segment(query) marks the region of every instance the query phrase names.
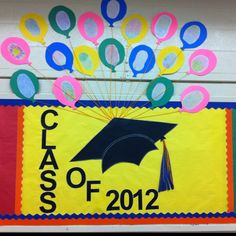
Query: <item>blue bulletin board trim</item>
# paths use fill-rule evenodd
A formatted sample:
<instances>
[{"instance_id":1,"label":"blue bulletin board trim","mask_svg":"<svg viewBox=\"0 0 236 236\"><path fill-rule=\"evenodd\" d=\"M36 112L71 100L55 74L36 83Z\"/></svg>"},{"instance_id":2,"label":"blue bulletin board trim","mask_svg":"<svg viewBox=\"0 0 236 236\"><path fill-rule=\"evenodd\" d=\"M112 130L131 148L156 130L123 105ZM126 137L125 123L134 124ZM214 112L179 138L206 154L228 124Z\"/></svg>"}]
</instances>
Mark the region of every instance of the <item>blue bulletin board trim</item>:
<instances>
[{"instance_id":1,"label":"blue bulletin board trim","mask_svg":"<svg viewBox=\"0 0 236 236\"><path fill-rule=\"evenodd\" d=\"M27 100L11 99L0 99L0 105L7 106L58 106L65 107L59 101L55 100L37 100L33 102ZM141 107L150 108L151 106L150 102L144 101L140 101L136 102L132 101L97 101L96 103L102 105L100 106L107 107L111 104L113 108L114 107ZM219 109L217 108L224 109L236 109L236 102L209 102L207 106L208 109L214 108L215 109ZM96 107L96 105L93 101L89 100L82 100L75 106L80 107L88 107L86 106L92 107ZM180 108L181 106L181 102L170 102L160 108L166 107L164 108Z\"/></svg>"},{"instance_id":2,"label":"blue bulletin board trim","mask_svg":"<svg viewBox=\"0 0 236 236\"><path fill-rule=\"evenodd\" d=\"M119 214L121 213L114 214L110 213L110 214L70 214L72 215L68 214L61 215L63 214L52 215L54 214L47 215L45 214L41 215L37 214L33 215L30 214L26 215L20 214L22 215L7 215L9 214L4 215L0 215L0 220L32 220L37 219L35 220L41 219L45 220L56 219L132 219L151 218L149 219L158 218L171 218L169 219L178 218L234 218L236 217L236 213L232 212L229 213L225 212L223 213L187 213L188 214L180 213L181 214L173 213L174 214L169 213L163 214L164 213L155 214L157 213L147 214L149 213L143 214L133 214L135 213L127 214Z\"/></svg>"}]
</instances>

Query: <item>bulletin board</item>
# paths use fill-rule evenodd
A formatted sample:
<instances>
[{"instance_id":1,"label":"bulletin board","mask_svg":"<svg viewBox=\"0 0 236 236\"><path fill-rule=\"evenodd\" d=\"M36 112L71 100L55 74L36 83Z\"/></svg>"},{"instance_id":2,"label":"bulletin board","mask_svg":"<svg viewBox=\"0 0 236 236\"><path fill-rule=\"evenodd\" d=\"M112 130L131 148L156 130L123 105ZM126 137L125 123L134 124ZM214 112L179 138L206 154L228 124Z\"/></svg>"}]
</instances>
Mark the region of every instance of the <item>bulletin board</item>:
<instances>
[{"instance_id":1,"label":"bulletin board","mask_svg":"<svg viewBox=\"0 0 236 236\"><path fill-rule=\"evenodd\" d=\"M6 10L11 8L12 4L19 4L19 11L14 18L14 23L8 24L13 14L10 10L7 18L0 19L0 27L9 24L14 29L4 33L1 43L0 78L0 186L0 223L1 227L14 226L70 226L85 227L122 226L195 225L232 224L236 223L235 204L235 167L236 104L232 93L234 86L234 70L230 69L227 79L222 79L221 75L226 69L223 63L227 61L225 46L212 44L217 31L212 24L212 12L207 20L201 15L188 14L193 10L183 1L179 6L148 0L146 8L142 11L143 4L136 4L131 0L100 0L93 3L56 2L31 4L29 1L2 3ZM30 4L30 11L22 6ZM157 8L150 10L154 2Z\"/></svg>"}]
</instances>

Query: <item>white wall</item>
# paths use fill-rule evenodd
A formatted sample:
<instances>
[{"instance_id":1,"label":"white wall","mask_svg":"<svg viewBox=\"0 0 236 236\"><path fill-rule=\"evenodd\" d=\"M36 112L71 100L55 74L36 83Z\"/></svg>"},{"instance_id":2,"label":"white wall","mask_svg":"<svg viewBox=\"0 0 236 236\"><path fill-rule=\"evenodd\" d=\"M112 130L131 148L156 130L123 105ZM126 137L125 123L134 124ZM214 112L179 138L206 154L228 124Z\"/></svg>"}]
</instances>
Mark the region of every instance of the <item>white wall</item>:
<instances>
[{"instance_id":1,"label":"white wall","mask_svg":"<svg viewBox=\"0 0 236 236\"><path fill-rule=\"evenodd\" d=\"M158 12L165 11L169 11L176 15L179 22L179 29L177 35L172 39L162 44L158 50L168 45L182 46L179 37L179 31L181 26L188 21L198 20L204 23L208 30L208 38L201 48L207 48L213 50L216 54L218 58L218 64L214 72L209 75L203 77L189 76L186 80L190 83L175 83L175 94L172 100L178 102L181 91L193 81L204 82L204 86L209 89L211 96L211 101L221 101L236 102L236 16L235 12L236 8L236 0L230 0L145 0L126 0L128 7L128 14L136 12L143 14L150 22L153 16ZM43 15L46 19L51 8L60 4L67 6L73 10L77 16L86 11L93 11L100 14L100 0L8 0L0 0L0 44L6 37L13 36L22 36L19 30L18 24L22 15L29 12L34 12ZM98 99L109 98L108 92L111 85L115 99L134 99L140 96L145 90L147 83L132 83L132 86L126 83L114 85L114 83L94 82L82 82L86 88L90 84L89 92L93 92ZM57 77L66 73L54 72L45 62L44 56L45 48L38 44L28 41L31 47L32 52L30 57L34 67L38 69L45 77L49 77L53 79L40 78L41 89L36 98L45 99L56 99L51 91L53 80ZM23 68L31 70L40 77L43 77L31 68L23 66L16 66L10 65L0 54L0 99L16 98L10 89L9 82L9 77L17 70ZM86 226L84 230L79 227L75 229L66 227L64 230L57 227L52 229L52 231L114 231L152 231L185 231L187 226L170 227L162 226L144 226L124 229L120 226L111 228L107 228L107 226L103 226L103 230L96 226L94 230ZM190 231L210 231L235 230L235 225L227 226L229 225L221 226L218 225L205 228L191 226ZM124 67L122 64L118 69L118 72L111 78L108 69L105 73L105 77L112 80L112 78L122 78L124 74L125 78L131 78L132 75L129 69L124 73ZM50 29L46 39L47 45L55 41L59 41L69 44L64 38L54 32ZM73 46L84 44L92 45L81 38L78 31L75 28L72 34L72 42ZM185 53L186 58L184 66L179 73L168 77L178 80L188 68L188 57L193 50L186 50ZM150 32L143 42L155 49L155 40ZM114 28L114 35L125 45L126 43L120 32L120 23ZM154 79L158 72L157 67L145 76L140 76L137 78L150 79ZM106 26L106 32L102 39L111 36L110 28ZM101 68L96 73L96 78L102 78L103 74ZM0 231L14 231L14 228L1 227ZM27 231L26 227L24 230L18 228L17 231ZM145 96L141 96L140 100L146 100ZM78 73L75 74L79 77L85 78ZM84 94L83 99L89 98ZM39 228L28 231L37 231ZM129 98L127 95L129 90ZM121 95L118 93L122 91Z\"/></svg>"},{"instance_id":2,"label":"white wall","mask_svg":"<svg viewBox=\"0 0 236 236\"><path fill-rule=\"evenodd\" d=\"M236 57L236 13L235 15L236 4L235 0L216 1L208 0L180 0L176 1L170 0L147 0L143 1L137 0L126 0L128 7L128 11L127 15L134 13L139 13L145 16L150 23L152 18L157 12L166 11L172 12L177 18L179 22L179 28L177 34L170 40L163 43L158 49L157 53L162 47L173 45L182 47L179 37L179 32L184 23L195 20L201 21L206 25L208 32L208 39L198 48L206 48L214 51L218 58L218 63L216 68L211 74L201 77L191 75L175 84L175 94L171 100L178 101L181 93L189 84L180 82L185 80L194 83L199 83L204 82L203 86L210 90L211 101L219 101L236 102L236 67L234 58ZM18 36L23 37L20 32L18 25L21 16L30 12L34 12L43 15L46 19L51 8L57 5L64 5L72 9L75 13L77 17L81 14L87 11L93 11L100 14L100 0L63 0L59 1L51 0L0 0L0 42L10 36ZM56 99L52 93L52 88L53 80L57 77L66 74L65 71L61 72L54 71L46 63L44 58L45 48L39 44L28 41L32 50L30 58L34 67L42 73L40 74L28 66L18 66L10 65L0 54L0 99L17 98L10 89L9 82L9 77L17 70L23 68L30 70L40 77L41 90L35 99ZM140 97L143 94L148 83L132 83L131 86L126 82L121 83L99 82L95 80L90 82L82 82L85 88L85 92L95 94L97 99L110 99L109 93L111 85L113 95L112 99L135 99L139 96L140 100L146 100L145 95ZM117 73L111 75L108 69L104 66L100 67L96 73L96 78L104 78L104 73L106 78L110 79L119 78L132 78L132 73L128 66L124 72L124 63L117 68ZM91 43L83 39L76 28L72 31L71 38L73 47L84 44L94 47ZM61 41L69 45L68 40L55 32L49 26L49 31L46 37L47 45L55 41ZM195 50L185 50L185 63L182 69L177 73L167 78L178 80L188 69L188 57ZM158 73L158 69L156 65L153 70L144 76L139 74L138 79L154 79ZM126 42L121 35L120 26L121 22L119 22L114 29L114 36L126 46ZM142 42L155 49L155 38L150 32ZM107 24L106 31L100 41L107 37L111 37L111 31ZM74 74L79 78L88 78L77 72ZM84 94L82 99L89 99L91 96ZM51 80L47 79L50 76Z\"/></svg>"}]
</instances>

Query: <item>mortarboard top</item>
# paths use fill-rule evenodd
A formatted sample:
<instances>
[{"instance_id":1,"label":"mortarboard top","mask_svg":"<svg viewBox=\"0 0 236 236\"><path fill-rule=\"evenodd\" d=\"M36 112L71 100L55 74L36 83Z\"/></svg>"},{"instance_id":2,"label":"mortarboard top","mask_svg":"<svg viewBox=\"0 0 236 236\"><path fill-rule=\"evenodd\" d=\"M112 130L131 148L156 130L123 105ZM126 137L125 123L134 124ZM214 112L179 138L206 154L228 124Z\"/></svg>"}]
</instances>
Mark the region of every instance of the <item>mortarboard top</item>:
<instances>
[{"instance_id":1,"label":"mortarboard top","mask_svg":"<svg viewBox=\"0 0 236 236\"><path fill-rule=\"evenodd\" d=\"M102 169L103 173L107 170L114 165L118 163L125 162L132 163L138 165L140 164L143 158L149 151L157 149L154 143L160 140L164 140L166 134L174 128L177 124L164 123L160 122L148 121L137 120L118 118L114 118L70 161L78 161L102 159Z\"/></svg>"}]
</instances>

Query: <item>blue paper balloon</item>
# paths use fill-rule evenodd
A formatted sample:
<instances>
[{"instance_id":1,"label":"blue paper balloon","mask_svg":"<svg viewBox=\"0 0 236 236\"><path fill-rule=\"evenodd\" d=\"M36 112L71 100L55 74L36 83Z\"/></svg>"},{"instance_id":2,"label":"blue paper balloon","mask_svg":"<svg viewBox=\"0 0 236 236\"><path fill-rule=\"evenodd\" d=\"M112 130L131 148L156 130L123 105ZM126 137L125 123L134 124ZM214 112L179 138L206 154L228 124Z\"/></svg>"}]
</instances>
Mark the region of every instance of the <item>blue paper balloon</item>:
<instances>
[{"instance_id":1,"label":"blue paper balloon","mask_svg":"<svg viewBox=\"0 0 236 236\"><path fill-rule=\"evenodd\" d=\"M113 24L118 21L123 19L126 14L127 10L127 6L124 0L102 0L101 7L101 12L104 18L110 25L110 27L113 27Z\"/></svg>"},{"instance_id":2,"label":"blue paper balloon","mask_svg":"<svg viewBox=\"0 0 236 236\"><path fill-rule=\"evenodd\" d=\"M200 22L196 21L192 21L194 22L189 22L185 24L182 28L180 32L180 38L183 44L183 46L181 49L183 50L187 48L195 48L199 46L206 40L207 36L207 30L205 26Z\"/></svg>"},{"instance_id":3,"label":"blue paper balloon","mask_svg":"<svg viewBox=\"0 0 236 236\"><path fill-rule=\"evenodd\" d=\"M45 55L47 64L52 68L58 71L69 70L71 74L73 71L72 67L73 65L73 55L69 47L64 44L59 42L55 42L48 46L46 50L46 54Z\"/></svg>"},{"instance_id":4,"label":"blue paper balloon","mask_svg":"<svg viewBox=\"0 0 236 236\"><path fill-rule=\"evenodd\" d=\"M129 64L132 71L134 75L132 76L137 77L137 73L138 74L148 73L154 67L155 63L155 56L153 50L149 47L145 45L141 45L137 46L133 49L129 58Z\"/></svg>"}]
</instances>

